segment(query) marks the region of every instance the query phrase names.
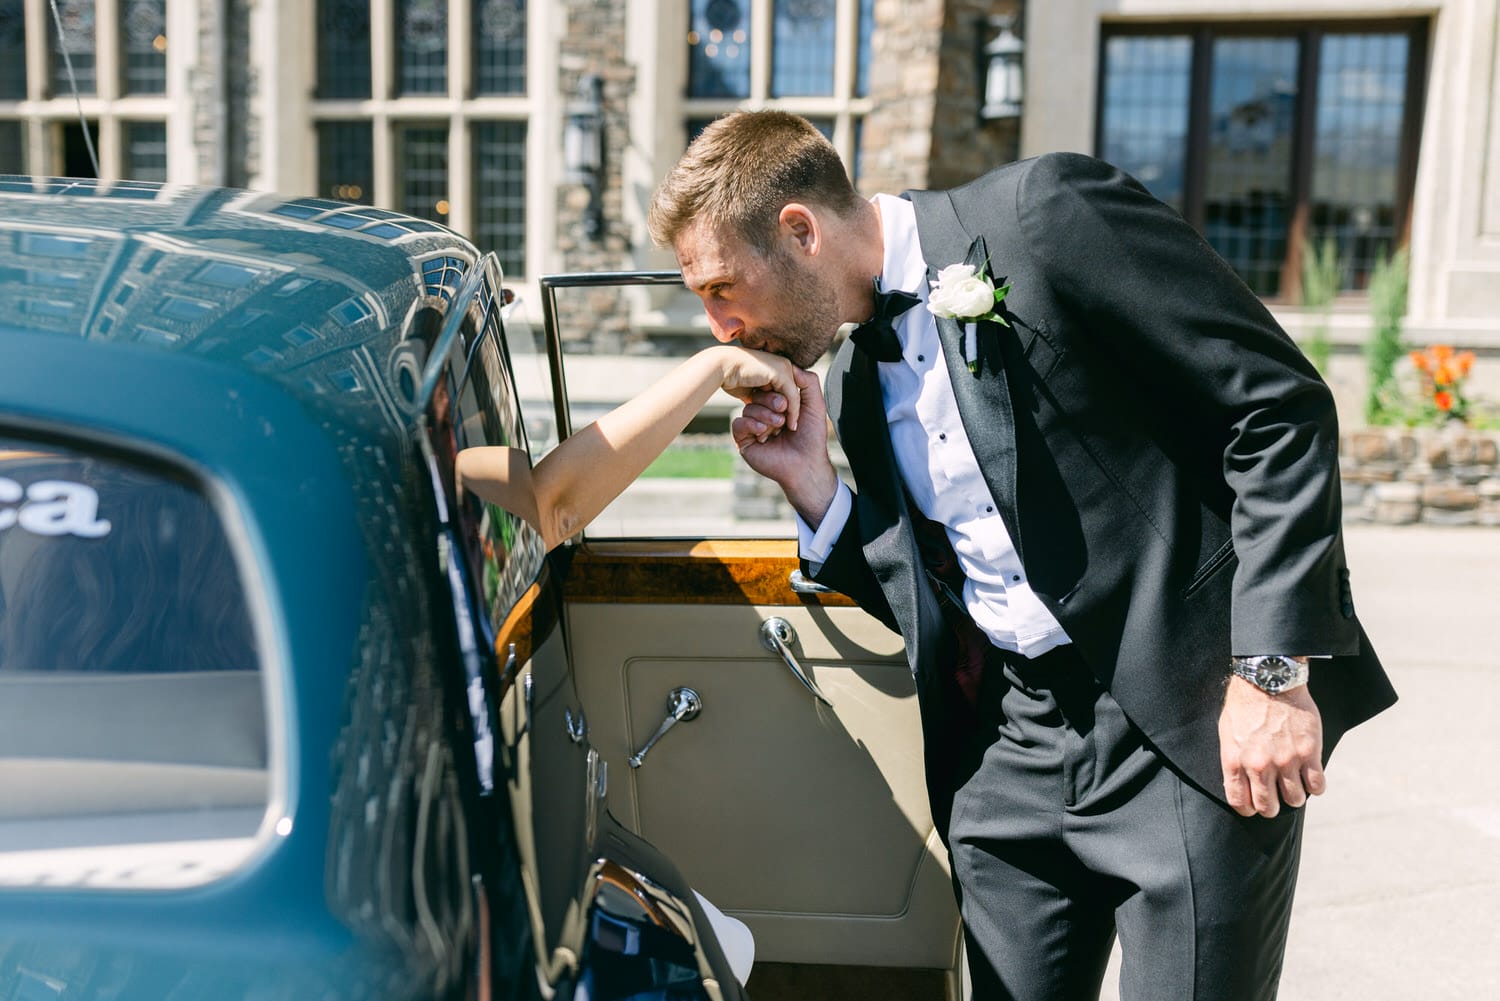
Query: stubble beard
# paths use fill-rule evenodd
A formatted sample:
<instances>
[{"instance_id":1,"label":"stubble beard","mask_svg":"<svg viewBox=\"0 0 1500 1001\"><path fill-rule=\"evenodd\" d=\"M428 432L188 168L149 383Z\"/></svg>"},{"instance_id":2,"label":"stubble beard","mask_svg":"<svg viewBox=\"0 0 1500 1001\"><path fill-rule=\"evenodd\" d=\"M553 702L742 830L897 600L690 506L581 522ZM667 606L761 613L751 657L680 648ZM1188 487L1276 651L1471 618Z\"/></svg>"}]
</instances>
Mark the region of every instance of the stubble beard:
<instances>
[{"instance_id":1,"label":"stubble beard","mask_svg":"<svg viewBox=\"0 0 1500 1001\"><path fill-rule=\"evenodd\" d=\"M768 351L785 357L798 367L808 370L828 350L841 323L832 282L802 266L788 255L782 254L773 262L781 288L780 297L790 318L782 322L762 328L759 339Z\"/></svg>"}]
</instances>

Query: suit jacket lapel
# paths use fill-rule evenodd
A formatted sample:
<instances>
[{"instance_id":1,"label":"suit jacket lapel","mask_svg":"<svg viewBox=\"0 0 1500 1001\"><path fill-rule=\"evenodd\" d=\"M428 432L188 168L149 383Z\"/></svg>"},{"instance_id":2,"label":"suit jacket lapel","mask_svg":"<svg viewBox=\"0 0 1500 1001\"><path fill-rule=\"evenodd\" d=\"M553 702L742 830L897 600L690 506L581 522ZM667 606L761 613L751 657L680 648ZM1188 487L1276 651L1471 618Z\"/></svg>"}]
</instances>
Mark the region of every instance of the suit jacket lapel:
<instances>
[{"instance_id":1,"label":"suit jacket lapel","mask_svg":"<svg viewBox=\"0 0 1500 1001\"><path fill-rule=\"evenodd\" d=\"M918 636L938 623L941 615L926 579L895 461L875 362L868 354L846 343L829 370L828 405L858 489L856 516L865 557L902 624L909 649L914 649ZM914 614L904 617L899 610L910 609Z\"/></svg>"},{"instance_id":2,"label":"suit jacket lapel","mask_svg":"<svg viewBox=\"0 0 1500 1001\"><path fill-rule=\"evenodd\" d=\"M963 326L955 319L938 317L937 326L958 409L969 441L1011 540L1023 556L1016 496L1016 438L1012 402L1000 346L1000 338L1014 333L994 322L980 322L977 337L977 371L970 373L963 356ZM909 192L914 205L923 257L929 262L929 282L941 267L962 260L983 272L988 271L988 254L982 235L970 241L945 192Z\"/></svg>"}]
</instances>

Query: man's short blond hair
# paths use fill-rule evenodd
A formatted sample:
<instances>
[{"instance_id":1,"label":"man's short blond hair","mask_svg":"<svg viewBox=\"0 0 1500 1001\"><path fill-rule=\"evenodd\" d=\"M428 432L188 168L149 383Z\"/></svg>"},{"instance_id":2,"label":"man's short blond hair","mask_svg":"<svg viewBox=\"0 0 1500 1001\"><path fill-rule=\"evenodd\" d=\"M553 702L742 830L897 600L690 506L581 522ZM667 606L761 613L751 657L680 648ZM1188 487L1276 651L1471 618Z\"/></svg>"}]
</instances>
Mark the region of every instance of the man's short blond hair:
<instances>
[{"instance_id":1,"label":"man's short blond hair","mask_svg":"<svg viewBox=\"0 0 1500 1001\"><path fill-rule=\"evenodd\" d=\"M691 144L654 193L647 222L652 240L663 247L673 246L681 232L700 219L715 229L738 235L764 255L773 247L781 207L795 201L827 209L846 218L861 202L833 145L806 119L780 111L751 111L732 113L711 123Z\"/></svg>"}]
</instances>

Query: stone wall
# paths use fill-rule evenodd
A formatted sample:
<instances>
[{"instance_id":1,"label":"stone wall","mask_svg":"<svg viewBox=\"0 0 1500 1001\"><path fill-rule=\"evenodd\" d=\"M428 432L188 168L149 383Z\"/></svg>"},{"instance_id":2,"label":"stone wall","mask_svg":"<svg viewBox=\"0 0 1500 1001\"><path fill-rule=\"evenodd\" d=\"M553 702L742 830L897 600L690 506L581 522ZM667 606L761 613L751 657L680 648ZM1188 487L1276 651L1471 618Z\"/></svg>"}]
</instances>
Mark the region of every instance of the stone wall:
<instances>
[{"instance_id":1,"label":"stone wall","mask_svg":"<svg viewBox=\"0 0 1500 1001\"><path fill-rule=\"evenodd\" d=\"M870 79L871 110L862 125L863 167L858 183L863 194L896 193L911 188L946 188L971 180L993 167L1016 159L1019 148L1019 121L979 122L978 48L994 34L984 19L993 14L1014 13L1021 7L1017 0L876 0Z\"/></svg>"},{"instance_id":2,"label":"stone wall","mask_svg":"<svg viewBox=\"0 0 1500 1001\"><path fill-rule=\"evenodd\" d=\"M1345 432L1339 445L1345 520L1377 523L1500 526L1500 432L1477 432L1455 426L1452 430L1367 428ZM741 519L791 518L790 510L777 485L756 475L741 463L735 469L733 511ZM845 482L852 482L846 462L833 442L835 465Z\"/></svg>"},{"instance_id":3,"label":"stone wall","mask_svg":"<svg viewBox=\"0 0 1500 1001\"><path fill-rule=\"evenodd\" d=\"M601 79L604 132L602 203L603 233L590 237L584 226L591 194L585 184L558 184L556 244L564 272L607 272L631 269L630 243L622 212L622 167L629 142L629 106L636 89L636 73L624 55L626 5L610 0L564 0L566 27L560 48L558 85L564 108L577 97L580 78L592 73ZM585 295L561 296L558 309L564 313L561 326L568 351L603 354L640 350L644 345L630 343L629 312L616 289L596 289ZM560 162L555 165L556 177L562 175Z\"/></svg>"},{"instance_id":4,"label":"stone wall","mask_svg":"<svg viewBox=\"0 0 1500 1001\"><path fill-rule=\"evenodd\" d=\"M1500 525L1500 433L1473 431L1458 426L1442 429L1363 428L1344 433L1339 447L1346 519L1389 524Z\"/></svg>"}]
</instances>

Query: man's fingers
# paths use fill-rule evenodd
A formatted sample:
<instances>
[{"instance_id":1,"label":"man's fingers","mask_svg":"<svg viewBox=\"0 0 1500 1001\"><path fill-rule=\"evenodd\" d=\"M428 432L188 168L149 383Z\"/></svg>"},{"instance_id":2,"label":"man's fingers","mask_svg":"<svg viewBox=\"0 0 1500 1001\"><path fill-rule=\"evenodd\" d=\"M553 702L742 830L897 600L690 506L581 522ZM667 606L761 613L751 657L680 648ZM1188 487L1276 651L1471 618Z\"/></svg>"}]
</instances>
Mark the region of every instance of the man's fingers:
<instances>
[{"instance_id":1,"label":"man's fingers","mask_svg":"<svg viewBox=\"0 0 1500 1001\"><path fill-rule=\"evenodd\" d=\"M1305 788L1302 772L1296 769L1289 769L1280 773L1278 783L1281 800L1288 806L1294 808L1303 806L1307 799L1307 792Z\"/></svg>"},{"instance_id":2,"label":"man's fingers","mask_svg":"<svg viewBox=\"0 0 1500 1001\"><path fill-rule=\"evenodd\" d=\"M1302 773L1304 786L1308 795L1322 795L1326 790L1326 776L1320 763L1316 760L1304 766Z\"/></svg>"},{"instance_id":3,"label":"man's fingers","mask_svg":"<svg viewBox=\"0 0 1500 1001\"><path fill-rule=\"evenodd\" d=\"M1252 801L1252 794L1244 772L1238 768L1226 767L1224 771L1224 787L1226 800L1232 809L1239 814L1246 817L1253 816L1256 811Z\"/></svg>"}]
</instances>

